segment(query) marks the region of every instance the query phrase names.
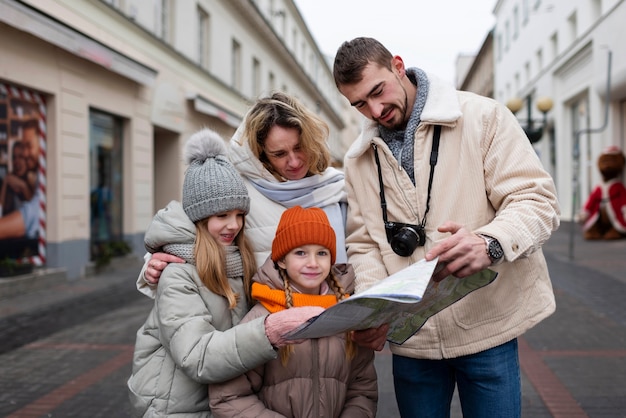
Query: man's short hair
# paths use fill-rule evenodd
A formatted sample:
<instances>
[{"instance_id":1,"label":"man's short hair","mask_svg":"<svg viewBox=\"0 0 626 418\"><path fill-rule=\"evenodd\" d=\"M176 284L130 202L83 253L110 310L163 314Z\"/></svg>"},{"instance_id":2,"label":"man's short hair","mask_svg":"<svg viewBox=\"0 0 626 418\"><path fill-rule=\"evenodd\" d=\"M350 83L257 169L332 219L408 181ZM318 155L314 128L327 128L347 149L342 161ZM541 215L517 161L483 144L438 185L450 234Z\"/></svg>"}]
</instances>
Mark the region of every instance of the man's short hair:
<instances>
[{"instance_id":1,"label":"man's short hair","mask_svg":"<svg viewBox=\"0 0 626 418\"><path fill-rule=\"evenodd\" d=\"M357 83L362 80L362 72L369 63L374 63L391 71L391 63L393 56L388 49L375 39L366 37L359 37L349 41L344 42L337 51L334 62L333 71L334 80L338 88L342 85L348 85Z\"/></svg>"}]
</instances>

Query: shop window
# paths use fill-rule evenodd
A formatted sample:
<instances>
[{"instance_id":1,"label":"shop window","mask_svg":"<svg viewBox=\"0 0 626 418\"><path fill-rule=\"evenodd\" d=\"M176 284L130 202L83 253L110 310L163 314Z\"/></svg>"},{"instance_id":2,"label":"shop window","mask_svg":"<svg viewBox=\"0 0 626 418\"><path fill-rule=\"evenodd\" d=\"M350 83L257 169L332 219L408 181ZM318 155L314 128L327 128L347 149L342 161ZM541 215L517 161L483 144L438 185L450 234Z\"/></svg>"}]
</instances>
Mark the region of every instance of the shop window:
<instances>
[{"instance_id":1,"label":"shop window","mask_svg":"<svg viewBox=\"0 0 626 418\"><path fill-rule=\"evenodd\" d=\"M91 261L96 261L104 256L108 256L111 246L123 241L123 157L122 153L123 137L123 123L122 119L109 114L91 109L89 130L90 142L90 222Z\"/></svg>"}]
</instances>

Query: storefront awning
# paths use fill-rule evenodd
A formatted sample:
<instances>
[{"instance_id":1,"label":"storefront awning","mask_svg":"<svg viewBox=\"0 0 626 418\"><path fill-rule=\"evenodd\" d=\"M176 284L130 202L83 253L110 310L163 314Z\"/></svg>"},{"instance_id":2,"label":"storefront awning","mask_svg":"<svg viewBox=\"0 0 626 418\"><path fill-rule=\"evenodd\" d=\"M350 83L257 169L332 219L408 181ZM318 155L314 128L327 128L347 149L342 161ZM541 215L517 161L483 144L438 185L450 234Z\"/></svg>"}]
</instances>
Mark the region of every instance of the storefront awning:
<instances>
[{"instance_id":1,"label":"storefront awning","mask_svg":"<svg viewBox=\"0 0 626 418\"><path fill-rule=\"evenodd\" d=\"M116 51L57 21L50 17L14 0L0 0L0 21L14 28L31 34L66 51L102 66L125 77L147 86L152 86L158 72Z\"/></svg>"},{"instance_id":2,"label":"storefront awning","mask_svg":"<svg viewBox=\"0 0 626 418\"><path fill-rule=\"evenodd\" d=\"M230 126L236 128L240 125L242 118L231 113L225 110L209 100L199 95L195 95L190 98L193 102L195 111L202 113L215 117L219 119Z\"/></svg>"}]
</instances>

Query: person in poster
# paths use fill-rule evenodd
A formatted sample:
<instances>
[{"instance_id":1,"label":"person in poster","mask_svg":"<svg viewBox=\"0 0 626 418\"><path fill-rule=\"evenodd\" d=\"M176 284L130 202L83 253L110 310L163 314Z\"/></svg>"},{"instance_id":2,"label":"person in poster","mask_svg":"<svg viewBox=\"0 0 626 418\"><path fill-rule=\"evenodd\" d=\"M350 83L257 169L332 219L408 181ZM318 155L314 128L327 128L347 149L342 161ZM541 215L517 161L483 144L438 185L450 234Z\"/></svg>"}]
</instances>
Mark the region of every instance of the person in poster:
<instances>
[{"instance_id":1,"label":"person in poster","mask_svg":"<svg viewBox=\"0 0 626 418\"><path fill-rule=\"evenodd\" d=\"M12 159L11 170L2 180L2 186L0 194L2 209L0 220L0 240L16 239L25 238L29 240L37 240L39 228L39 197L37 193L37 188L40 150L37 120L30 120L18 129L18 138L12 143L11 150Z\"/></svg>"}]
</instances>

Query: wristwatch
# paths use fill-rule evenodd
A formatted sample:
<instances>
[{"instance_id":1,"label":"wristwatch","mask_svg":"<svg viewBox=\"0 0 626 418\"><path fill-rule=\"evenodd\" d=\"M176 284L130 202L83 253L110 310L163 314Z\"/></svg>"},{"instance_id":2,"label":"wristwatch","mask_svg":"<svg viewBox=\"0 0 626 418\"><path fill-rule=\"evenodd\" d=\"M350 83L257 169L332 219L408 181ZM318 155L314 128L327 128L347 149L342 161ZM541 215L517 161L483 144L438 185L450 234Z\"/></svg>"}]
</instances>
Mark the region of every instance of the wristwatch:
<instances>
[{"instance_id":1,"label":"wristwatch","mask_svg":"<svg viewBox=\"0 0 626 418\"><path fill-rule=\"evenodd\" d=\"M502 247L497 239L486 235L478 234L485 240L486 246L486 251L491 261L491 265L496 265L500 263L503 259L504 253Z\"/></svg>"}]
</instances>

